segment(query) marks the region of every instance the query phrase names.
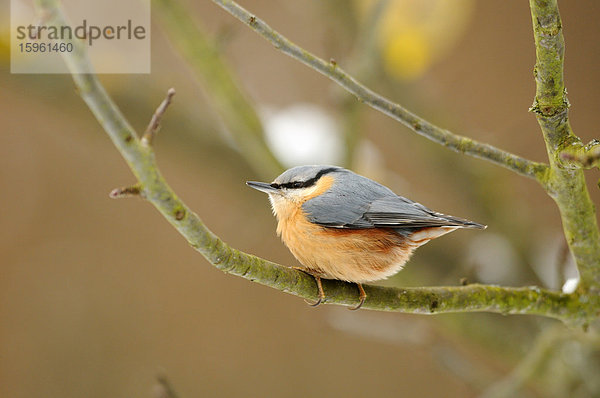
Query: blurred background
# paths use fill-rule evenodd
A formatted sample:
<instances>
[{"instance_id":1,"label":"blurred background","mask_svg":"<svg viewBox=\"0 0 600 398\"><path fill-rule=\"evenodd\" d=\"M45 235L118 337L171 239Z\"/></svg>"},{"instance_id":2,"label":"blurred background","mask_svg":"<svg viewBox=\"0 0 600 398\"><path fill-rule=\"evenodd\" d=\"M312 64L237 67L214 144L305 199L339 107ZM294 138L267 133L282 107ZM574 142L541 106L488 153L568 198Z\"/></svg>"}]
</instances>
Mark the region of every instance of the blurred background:
<instances>
[{"instance_id":1,"label":"blurred background","mask_svg":"<svg viewBox=\"0 0 600 398\"><path fill-rule=\"evenodd\" d=\"M558 322L535 317L476 314L423 316L357 311L325 305L311 309L300 299L216 270L188 245L151 205L137 198L115 201L107 196L113 188L134 183L133 175L76 91L69 75L12 75L9 68L9 1L0 0L2 17L0 44L0 110L4 133L0 135L0 397L157 397L156 374L166 374L181 398L200 396L381 396L474 396L577 397L600 396L600 358L597 341L568 332ZM230 74L259 118L268 148L282 167L310 163L338 163L386 184L396 192L439 211L487 224L487 231L460 231L422 247L403 271L383 284L402 286L459 285L461 280L517 286L538 285L559 290L576 273L567 253L557 208L537 183L490 164L455 153L422 138L396 122L362 104L321 75L282 54L210 1L180 2L214 52L201 53L199 58L216 57L220 70ZM545 161L545 147L534 116L528 112L535 90L532 73L535 57L528 2L456 0L401 1L333 0L278 1L244 0L241 4L294 42L325 59L331 58L369 87L440 126L537 161ZM170 86L178 90L155 143L159 166L172 187L215 233L235 248L287 265L298 265L275 234L275 222L265 196L244 186L246 180L271 180L282 170L255 162L235 127L236 114L221 106L212 77L180 49L183 40L162 7L153 5L151 75L101 75L100 80L137 131L142 131ZM572 127L585 143L597 137L600 43L597 39L600 3L564 1L560 3L566 44L566 73ZM590 190L595 204L600 201L597 170L588 172Z\"/></svg>"}]
</instances>

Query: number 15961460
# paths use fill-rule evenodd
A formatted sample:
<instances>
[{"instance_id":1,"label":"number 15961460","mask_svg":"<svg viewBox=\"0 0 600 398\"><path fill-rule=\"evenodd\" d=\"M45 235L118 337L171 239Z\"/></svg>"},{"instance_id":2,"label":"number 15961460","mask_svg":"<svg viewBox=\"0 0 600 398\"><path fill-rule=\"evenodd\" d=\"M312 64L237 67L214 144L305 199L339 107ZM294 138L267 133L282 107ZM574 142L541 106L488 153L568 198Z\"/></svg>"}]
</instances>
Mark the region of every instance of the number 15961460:
<instances>
[{"instance_id":1,"label":"number 15961460","mask_svg":"<svg viewBox=\"0 0 600 398\"><path fill-rule=\"evenodd\" d=\"M31 43L27 42L25 43L20 43L19 46L21 52L26 53L54 53L73 52L73 43L53 43L35 42Z\"/></svg>"}]
</instances>

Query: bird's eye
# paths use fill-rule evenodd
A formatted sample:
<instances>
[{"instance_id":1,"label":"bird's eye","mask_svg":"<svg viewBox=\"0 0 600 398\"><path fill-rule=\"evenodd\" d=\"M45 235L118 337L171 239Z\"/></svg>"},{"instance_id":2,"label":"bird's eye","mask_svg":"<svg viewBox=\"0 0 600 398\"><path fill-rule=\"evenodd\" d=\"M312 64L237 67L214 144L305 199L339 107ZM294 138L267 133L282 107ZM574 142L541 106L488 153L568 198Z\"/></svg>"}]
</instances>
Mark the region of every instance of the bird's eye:
<instances>
[{"instance_id":1,"label":"bird's eye","mask_svg":"<svg viewBox=\"0 0 600 398\"><path fill-rule=\"evenodd\" d=\"M303 182L295 181L297 182L293 182L292 185L293 188L301 188L303 184L301 183Z\"/></svg>"}]
</instances>

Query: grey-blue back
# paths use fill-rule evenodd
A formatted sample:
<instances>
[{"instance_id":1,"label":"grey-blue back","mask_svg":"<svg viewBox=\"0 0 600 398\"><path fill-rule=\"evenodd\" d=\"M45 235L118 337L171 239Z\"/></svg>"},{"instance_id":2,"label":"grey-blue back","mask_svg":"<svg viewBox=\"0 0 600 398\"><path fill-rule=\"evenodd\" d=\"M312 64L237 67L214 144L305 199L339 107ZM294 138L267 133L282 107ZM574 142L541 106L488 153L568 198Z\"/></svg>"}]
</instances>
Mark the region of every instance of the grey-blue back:
<instances>
[{"instance_id":1,"label":"grey-blue back","mask_svg":"<svg viewBox=\"0 0 600 398\"><path fill-rule=\"evenodd\" d=\"M372 180L354 173L348 170L340 168L330 173L335 181L331 188L321 195L311 199L304 203L302 207L309 221L322 226L337 228L362 229L369 228L393 228L402 234L408 234L416 230L429 227L448 226L482 228L480 224L435 212L418 203L397 195L388 188Z\"/></svg>"}]
</instances>

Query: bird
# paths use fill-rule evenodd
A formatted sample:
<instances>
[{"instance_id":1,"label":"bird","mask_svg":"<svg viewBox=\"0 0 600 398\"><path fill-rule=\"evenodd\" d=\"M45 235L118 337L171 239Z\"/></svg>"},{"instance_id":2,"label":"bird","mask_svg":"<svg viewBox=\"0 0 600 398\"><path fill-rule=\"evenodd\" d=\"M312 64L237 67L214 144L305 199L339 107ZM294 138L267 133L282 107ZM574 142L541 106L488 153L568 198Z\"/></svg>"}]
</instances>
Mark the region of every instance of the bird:
<instances>
[{"instance_id":1,"label":"bird","mask_svg":"<svg viewBox=\"0 0 600 398\"><path fill-rule=\"evenodd\" d=\"M289 168L270 183L247 181L247 185L268 195L277 223L277 234L303 267L295 267L313 276L316 281L319 297L313 306L321 304L326 298L321 279L335 279L355 283L359 291L359 303L351 309L360 309L367 297L362 284L385 279L399 272L417 248L434 239L460 228L486 229L485 225L433 211L421 204L396 194L390 189L380 183L341 167L328 165L307 165Z\"/></svg>"}]
</instances>

